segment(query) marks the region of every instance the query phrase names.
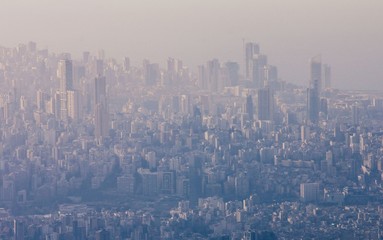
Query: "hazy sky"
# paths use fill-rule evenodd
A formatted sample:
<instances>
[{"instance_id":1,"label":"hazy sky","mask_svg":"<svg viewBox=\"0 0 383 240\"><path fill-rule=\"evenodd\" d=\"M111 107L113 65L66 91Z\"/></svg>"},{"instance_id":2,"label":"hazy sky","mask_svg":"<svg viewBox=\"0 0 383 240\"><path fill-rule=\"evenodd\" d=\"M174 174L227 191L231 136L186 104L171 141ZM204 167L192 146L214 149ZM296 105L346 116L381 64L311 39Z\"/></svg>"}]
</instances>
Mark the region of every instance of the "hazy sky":
<instances>
[{"instance_id":1,"label":"hazy sky","mask_svg":"<svg viewBox=\"0 0 383 240\"><path fill-rule=\"evenodd\" d=\"M280 77L288 81L303 84L308 83L308 58L321 53L323 62L331 64L333 73L333 83L335 87L358 89L383 89L383 0L210 0L42 0L0 0L0 46L13 47L31 40L37 42L39 48L47 48L52 51L73 53L77 57L84 49L96 53L103 48L107 56L120 59L124 56L129 56L134 65L140 64L145 57L164 66L165 60L169 57L179 58L192 68L213 58L217 58L221 61L234 60L243 63L242 40L259 42L261 51L268 55L270 63L278 66Z\"/></svg>"}]
</instances>

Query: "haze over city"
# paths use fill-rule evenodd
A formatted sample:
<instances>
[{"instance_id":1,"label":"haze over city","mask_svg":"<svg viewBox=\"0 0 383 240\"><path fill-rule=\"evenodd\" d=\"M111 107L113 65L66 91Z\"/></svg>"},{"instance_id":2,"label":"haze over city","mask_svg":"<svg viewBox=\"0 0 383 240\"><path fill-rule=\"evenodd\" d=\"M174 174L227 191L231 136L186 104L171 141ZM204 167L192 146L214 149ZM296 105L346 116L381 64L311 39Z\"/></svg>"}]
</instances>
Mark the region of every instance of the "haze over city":
<instances>
[{"instance_id":1,"label":"haze over city","mask_svg":"<svg viewBox=\"0 0 383 240\"><path fill-rule=\"evenodd\" d=\"M216 0L204 1L200 0L188 1L167 0L163 1L131 0L127 1L119 0L106 1L96 0L69 1L27 0L3 0L1 4L0 12L1 46L12 47L21 42L33 40L41 47L57 52L69 52L79 57L83 50L94 52L104 48L107 57L113 57L121 60L126 56L130 57L133 65L141 65L143 59L150 59L164 66L167 58L172 57L183 60L186 65L195 70L197 65L205 63L208 59L217 58L223 61L233 60L243 64L243 52L239 51L242 47L243 41L257 41L268 55L270 60L278 66L281 79L286 81L306 85L309 75L307 66L309 58L318 54L322 54L322 59L332 65L333 86L337 88L354 89L382 89L383 70L382 65L383 47L383 32L380 28L383 21L383 2L378 0L359 1L355 0L340 0L308 1L298 0L284 1L280 0L238 1Z\"/></svg>"},{"instance_id":2,"label":"haze over city","mask_svg":"<svg viewBox=\"0 0 383 240\"><path fill-rule=\"evenodd\" d=\"M0 8L0 239L27 240L183 240L291 240L296 239L383 240L383 57L382 1L327 0L319 1L307 0L201 1L75 0L59 1L37 0L2 0Z\"/></svg>"}]
</instances>

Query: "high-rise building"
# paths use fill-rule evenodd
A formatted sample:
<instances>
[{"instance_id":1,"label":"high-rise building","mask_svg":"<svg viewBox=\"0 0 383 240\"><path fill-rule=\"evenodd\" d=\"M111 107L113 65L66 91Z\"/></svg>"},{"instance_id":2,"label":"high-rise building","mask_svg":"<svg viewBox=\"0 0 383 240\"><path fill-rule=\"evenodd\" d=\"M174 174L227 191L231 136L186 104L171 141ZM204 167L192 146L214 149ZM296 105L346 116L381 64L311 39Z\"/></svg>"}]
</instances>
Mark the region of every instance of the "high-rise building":
<instances>
[{"instance_id":1,"label":"high-rise building","mask_svg":"<svg viewBox=\"0 0 383 240\"><path fill-rule=\"evenodd\" d=\"M180 111L184 114L187 114L191 113L191 99L190 95L181 95L180 98L180 109L181 107Z\"/></svg>"},{"instance_id":2,"label":"high-rise building","mask_svg":"<svg viewBox=\"0 0 383 240\"><path fill-rule=\"evenodd\" d=\"M88 51L87 51L83 52L82 56L83 54L83 60L82 58L83 62L84 63L88 63L88 62L90 58L90 52Z\"/></svg>"},{"instance_id":3,"label":"high-rise building","mask_svg":"<svg viewBox=\"0 0 383 240\"><path fill-rule=\"evenodd\" d=\"M109 117L107 107L102 103L98 103L95 107L95 137L98 139L107 137L109 134Z\"/></svg>"},{"instance_id":4,"label":"high-rise building","mask_svg":"<svg viewBox=\"0 0 383 240\"><path fill-rule=\"evenodd\" d=\"M54 92L52 97L51 98L51 103L50 107L52 107L46 112L53 114L58 119L60 118L61 110L61 93L59 89L58 91Z\"/></svg>"},{"instance_id":5,"label":"high-rise building","mask_svg":"<svg viewBox=\"0 0 383 240\"><path fill-rule=\"evenodd\" d=\"M149 169L144 169L140 168L137 172L138 172L141 178L142 184L142 193L143 195L152 196L157 194L158 192L158 184L157 180L158 180L157 172L150 172Z\"/></svg>"},{"instance_id":6,"label":"high-rise building","mask_svg":"<svg viewBox=\"0 0 383 240\"><path fill-rule=\"evenodd\" d=\"M168 172L161 171L157 173L157 181L158 189L161 193L168 194L174 194L176 190L176 179L174 175L174 172L170 171Z\"/></svg>"},{"instance_id":7,"label":"high-rise building","mask_svg":"<svg viewBox=\"0 0 383 240\"><path fill-rule=\"evenodd\" d=\"M155 63L151 63L147 60L144 60L143 64L144 74L144 81L146 85L155 85L159 82L160 76L160 72L159 65Z\"/></svg>"},{"instance_id":8,"label":"high-rise building","mask_svg":"<svg viewBox=\"0 0 383 240\"><path fill-rule=\"evenodd\" d=\"M38 111L45 112L46 110L46 102L49 98L48 94L45 91L44 93L41 89L37 91L36 101L37 109Z\"/></svg>"},{"instance_id":9,"label":"high-rise building","mask_svg":"<svg viewBox=\"0 0 383 240\"><path fill-rule=\"evenodd\" d=\"M21 96L20 99L19 104L20 110L25 111L28 107L28 102L25 96Z\"/></svg>"},{"instance_id":10,"label":"high-rise building","mask_svg":"<svg viewBox=\"0 0 383 240\"><path fill-rule=\"evenodd\" d=\"M203 89L207 89L208 85L207 84L207 76L206 69L204 65L199 65L198 68L198 84L199 88Z\"/></svg>"},{"instance_id":11,"label":"high-rise building","mask_svg":"<svg viewBox=\"0 0 383 240\"><path fill-rule=\"evenodd\" d=\"M319 183L301 183L300 186L300 196L302 201L305 202L314 202L319 200Z\"/></svg>"},{"instance_id":12,"label":"high-rise building","mask_svg":"<svg viewBox=\"0 0 383 240\"><path fill-rule=\"evenodd\" d=\"M123 67L124 71L128 72L129 71L131 66L130 65L130 58L128 57L124 57L123 62Z\"/></svg>"},{"instance_id":13,"label":"high-rise building","mask_svg":"<svg viewBox=\"0 0 383 240\"><path fill-rule=\"evenodd\" d=\"M94 103L95 105L102 102L102 101L106 101L107 97L106 96L106 78L101 76L97 77L96 77L94 81Z\"/></svg>"},{"instance_id":14,"label":"high-rise building","mask_svg":"<svg viewBox=\"0 0 383 240\"><path fill-rule=\"evenodd\" d=\"M353 125L357 125L359 124L360 116L359 116L360 114L359 113L360 111L358 106L356 105L352 105L351 108L351 117L352 123Z\"/></svg>"},{"instance_id":15,"label":"high-rise building","mask_svg":"<svg viewBox=\"0 0 383 240\"><path fill-rule=\"evenodd\" d=\"M228 83L230 86L234 86L238 85L239 77L239 64L236 62L227 62L225 65L227 71L228 79Z\"/></svg>"},{"instance_id":16,"label":"high-rise building","mask_svg":"<svg viewBox=\"0 0 383 240\"><path fill-rule=\"evenodd\" d=\"M178 61L177 61L173 58L168 58L167 63L167 71L165 77L161 80L165 81L161 84L165 86L167 85L171 85L178 84L177 78L178 76L178 67L177 65Z\"/></svg>"},{"instance_id":17,"label":"high-rise building","mask_svg":"<svg viewBox=\"0 0 383 240\"><path fill-rule=\"evenodd\" d=\"M307 91L307 119L312 123L317 123L319 120L320 100L320 99L318 95L319 94L317 90L312 88L308 88Z\"/></svg>"},{"instance_id":18,"label":"high-rise building","mask_svg":"<svg viewBox=\"0 0 383 240\"><path fill-rule=\"evenodd\" d=\"M250 80L254 88L261 88L264 86L265 76L265 72L264 70L267 65L267 56L258 54L253 58L250 66L251 68L251 73Z\"/></svg>"},{"instance_id":19,"label":"high-rise building","mask_svg":"<svg viewBox=\"0 0 383 240\"><path fill-rule=\"evenodd\" d=\"M105 77L96 77L94 83L94 102L95 106L94 110L95 114L95 136L98 140L101 137L105 137L109 135L109 117L108 104L106 90L106 81Z\"/></svg>"},{"instance_id":20,"label":"high-rise building","mask_svg":"<svg viewBox=\"0 0 383 240\"><path fill-rule=\"evenodd\" d=\"M264 81L265 81L264 85L267 86L268 86L270 82L273 82L278 81L278 70L276 66L270 65L268 65L264 67Z\"/></svg>"},{"instance_id":21,"label":"high-rise building","mask_svg":"<svg viewBox=\"0 0 383 240\"><path fill-rule=\"evenodd\" d=\"M28 51L31 52L36 52L37 46L36 42L30 41L28 44Z\"/></svg>"},{"instance_id":22,"label":"high-rise building","mask_svg":"<svg viewBox=\"0 0 383 240\"><path fill-rule=\"evenodd\" d=\"M60 81L60 90L61 92L65 92L68 90L73 90L73 68L72 61L67 59L64 59L59 61L58 66L57 74Z\"/></svg>"},{"instance_id":23,"label":"high-rise building","mask_svg":"<svg viewBox=\"0 0 383 240\"><path fill-rule=\"evenodd\" d=\"M214 59L212 60L207 62L207 67L206 71L207 75L207 84L209 91L213 92L217 92L223 89L222 87L222 83L220 81L220 63L218 59Z\"/></svg>"},{"instance_id":24,"label":"high-rise building","mask_svg":"<svg viewBox=\"0 0 383 240\"><path fill-rule=\"evenodd\" d=\"M324 87L327 89L331 88L331 66L327 64L325 64L324 67Z\"/></svg>"},{"instance_id":25,"label":"high-rise building","mask_svg":"<svg viewBox=\"0 0 383 240\"><path fill-rule=\"evenodd\" d=\"M67 59L59 60L57 73L60 83L60 119L66 121L67 119L67 91L69 90L73 90L73 68L72 61Z\"/></svg>"},{"instance_id":26,"label":"high-rise building","mask_svg":"<svg viewBox=\"0 0 383 240\"><path fill-rule=\"evenodd\" d=\"M244 108L244 114L245 112L248 116L249 120L251 120L251 122L254 118L254 107L252 97L251 95L248 95L246 99L245 105Z\"/></svg>"},{"instance_id":27,"label":"high-rise building","mask_svg":"<svg viewBox=\"0 0 383 240\"><path fill-rule=\"evenodd\" d=\"M318 97L320 96L320 92L322 88L322 69L321 56L319 55L310 59L310 86L308 86L312 89L315 89L318 93Z\"/></svg>"},{"instance_id":28,"label":"high-rise building","mask_svg":"<svg viewBox=\"0 0 383 240\"><path fill-rule=\"evenodd\" d=\"M252 76L252 67L251 67L253 63L252 62L255 55L260 54L260 48L258 44L257 43L249 42L250 43L246 43L245 48L245 77L250 80Z\"/></svg>"},{"instance_id":29,"label":"high-rise building","mask_svg":"<svg viewBox=\"0 0 383 240\"><path fill-rule=\"evenodd\" d=\"M307 118L310 122L315 123L319 122L320 102L320 96L322 85L322 69L321 56L319 55L310 59L310 78L309 87L307 90Z\"/></svg>"},{"instance_id":30,"label":"high-rise building","mask_svg":"<svg viewBox=\"0 0 383 240\"><path fill-rule=\"evenodd\" d=\"M171 107L173 112L178 113L180 110L180 97L178 96L172 96L171 103Z\"/></svg>"},{"instance_id":31,"label":"high-rise building","mask_svg":"<svg viewBox=\"0 0 383 240\"><path fill-rule=\"evenodd\" d=\"M304 142L310 139L310 133L311 135L310 127L306 125L302 125L300 129L300 133L301 141Z\"/></svg>"},{"instance_id":32,"label":"high-rise building","mask_svg":"<svg viewBox=\"0 0 383 240\"><path fill-rule=\"evenodd\" d=\"M25 223L19 220L14 220L13 229L14 234L13 239L16 240L21 240L25 239L24 237L25 227Z\"/></svg>"},{"instance_id":33,"label":"high-rise building","mask_svg":"<svg viewBox=\"0 0 383 240\"><path fill-rule=\"evenodd\" d=\"M135 190L135 178L133 174L126 174L126 175L118 177L117 178L117 188L119 191L131 194L133 194Z\"/></svg>"},{"instance_id":34,"label":"high-rise building","mask_svg":"<svg viewBox=\"0 0 383 240\"><path fill-rule=\"evenodd\" d=\"M168 58L167 63L167 71L171 73L176 73L177 71L177 63L175 59L173 58Z\"/></svg>"},{"instance_id":35,"label":"high-rise building","mask_svg":"<svg viewBox=\"0 0 383 240\"><path fill-rule=\"evenodd\" d=\"M96 65L96 76L103 76L104 74L104 61L101 59L97 59L95 63Z\"/></svg>"},{"instance_id":36,"label":"high-rise building","mask_svg":"<svg viewBox=\"0 0 383 240\"><path fill-rule=\"evenodd\" d=\"M257 112L257 116L258 120L268 120L272 121L273 119L274 105L274 96L272 90L269 88L263 88L258 90Z\"/></svg>"},{"instance_id":37,"label":"high-rise building","mask_svg":"<svg viewBox=\"0 0 383 240\"><path fill-rule=\"evenodd\" d=\"M78 91L74 90L71 90L67 91L67 100L68 116L71 120L76 122L80 120L82 115L82 111L80 94Z\"/></svg>"},{"instance_id":38,"label":"high-rise building","mask_svg":"<svg viewBox=\"0 0 383 240\"><path fill-rule=\"evenodd\" d=\"M327 119L328 113L328 99L326 98L321 98L320 101L320 112L322 112L325 118L326 117Z\"/></svg>"}]
</instances>

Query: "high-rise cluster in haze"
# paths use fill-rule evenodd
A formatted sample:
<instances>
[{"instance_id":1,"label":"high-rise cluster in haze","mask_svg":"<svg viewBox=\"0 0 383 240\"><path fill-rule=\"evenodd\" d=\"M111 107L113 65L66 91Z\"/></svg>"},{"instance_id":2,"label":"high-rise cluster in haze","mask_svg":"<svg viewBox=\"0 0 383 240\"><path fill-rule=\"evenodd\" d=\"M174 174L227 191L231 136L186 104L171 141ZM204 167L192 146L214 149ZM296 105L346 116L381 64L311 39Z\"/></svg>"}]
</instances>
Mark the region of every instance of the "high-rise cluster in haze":
<instances>
[{"instance_id":1,"label":"high-rise cluster in haze","mask_svg":"<svg viewBox=\"0 0 383 240\"><path fill-rule=\"evenodd\" d=\"M383 95L378 92L348 91L331 89L331 66L322 63L321 56L315 56L308 61L307 85L301 87L281 80L276 66L270 64L256 42L245 43L243 48L244 62L222 62L218 59L212 59L192 70L180 60L169 58L165 67L145 59L140 66L133 66L127 56L121 61L105 57L103 50L96 56L84 51L81 59L73 59L69 53L52 53L45 49L38 49L34 42L13 48L0 47L0 238L11 239L301 239L318 238L325 239L379 239L382 233L380 226L383 222L381 204L382 200L383 149L382 142Z\"/></svg>"}]
</instances>

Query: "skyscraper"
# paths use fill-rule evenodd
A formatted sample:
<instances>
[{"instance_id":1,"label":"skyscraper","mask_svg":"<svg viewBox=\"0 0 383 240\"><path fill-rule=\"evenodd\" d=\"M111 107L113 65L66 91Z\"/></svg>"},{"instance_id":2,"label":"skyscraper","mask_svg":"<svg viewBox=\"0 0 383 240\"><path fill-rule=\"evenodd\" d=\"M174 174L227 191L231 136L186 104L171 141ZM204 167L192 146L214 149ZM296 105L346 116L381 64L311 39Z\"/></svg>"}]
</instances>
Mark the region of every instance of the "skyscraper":
<instances>
[{"instance_id":1,"label":"skyscraper","mask_svg":"<svg viewBox=\"0 0 383 240\"><path fill-rule=\"evenodd\" d=\"M82 111L81 103L80 98L80 94L78 91L74 90L71 90L67 91L67 104L68 116L71 120L76 122L80 120L81 119Z\"/></svg>"},{"instance_id":2,"label":"skyscraper","mask_svg":"<svg viewBox=\"0 0 383 240\"><path fill-rule=\"evenodd\" d=\"M273 120L274 102L274 96L272 90L269 88L263 88L258 90L258 96L257 107L258 111L257 112L257 116L258 120L268 120L272 121Z\"/></svg>"},{"instance_id":3,"label":"skyscraper","mask_svg":"<svg viewBox=\"0 0 383 240\"><path fill-rule=\"evenodd\" d=\"M260 48L258 44L256 43L250 42L245 44L245 75L246 79L250 79L252 75L251 67L254 56L255 55L260 53Z\"/></svg>"},{"instance_id":4,"label":"skyscraper","mask_svg":"<svg viewBox=\"0 0 383 240\"><path fill-rule=\"evenodd\" d=\"M324 86L326 89L331 88L331 66L327 64L325 64L324 67Z\"/></svg>"},{"instance_id":5,"label":"skyscraper","mask_svg":"<svg viewBox=\"0 0 383 240\"><path fill-rule=\"evenodd\" d=\"M52 113L54 114L56 118L60 118L61 114L61 94L60 90L59 90L54 93L53 92L53 97L51 98L52 102Z\"/></svg>"},{"instance_id":6,"label":"skyscraper","mask_svg":"<svg viewBox=\"0 0 383 240\"><path fill-rule=\"evenodd\" d=\"M68 90L73 90L73 66L72 61L67 59L62 59L64 60L60 60L58 64L58 69L57 74L60 81L60 88L61 92L65 92Z\"/></svg>"},{"instance_id":7,"label":"skyscraper","mask_svg":"<svg viewBox=\"0 0 383 240\"><path fill-rule=\"evenodd\" d=\"M254 107L252 97L251 95L248 95L246 99L245 105L244 108L245 111L244 111L248 116L250 121L251 119L251 122L254 118Z\"/></svg>"},{"instance_id":8,"label":"skyscraper","mask_svg":"<svg viewBox=\"0 0 383 240\"><path fill-rule=\"evenodd\" d=\"M321 56L319 55L310 59L310 85L309 87L316 90L318 93L318 97L320 96L320 92L322 87L322 69Z\"/></svg>"},{"instance_id":9,"label":"skyscraper","mask_svg":"<svg viewBox=\"0 0 383 240\"><path fill-rule=\"evenodd\" d=\"M218 59L214 59L212 60L207 62L207 82L208 88L211 92L215 92L219 91L223 89L222 85L223 84L219 82L220 80L220 63Z\"/></svg>"},{"instance_id":10,"label":"skyscraper","mask_svg":"<svg viewBox=\"0 0 383 240\"><path fill-rule=\"evenodd\" d=\"M236 86L238 84L239 78L239 66L237 62L227 62L225 65L227 71L228 79L228 84L231 86Z\"/></svg>"},{"instance_id":11,"label":"skyscraper","mask_svg":"<svg viewBox=\"0 0 383 240\"><path fill-rule=\"evenodd\" d=\"M278 81L278 70L276 66L270 65L268 65L264 67L264 78L265 82L264 85L267 86L268 86L270 82L273 82Z\"/></svg>"},{"instance_id":12,"label":"skyscraper","mask_svg":"<svg viewBox=\"0 0 383 240\"><path fill-rule=\"evenodd\" d=\"M106 99L106 78L101 76L97 77L96 77L94 81L94 103L95 105L99 103L101 103L101 101L105 101Z\"/></svg>"},{"instance_id":13,"label":"skyscraper","mask_svg":"<svg viewBox=\"0 0 383 240\"><path fill-rule=\"evenodd\" d=\"M123 62L123 70L127 72L130 70L130 58L128 57L124 57Z\"/></svg>"},{"instance_id":14,"label":"skyscraper","mask_svg":"<svg viewBox=\"0 0 383 240\"><path fill-rule=\"evenodd\" d=\"M182 113L187 114L191 113L191 99L190 95L181 95L180 98L180 108L182 109L180 109Z\"/></svg>"},{"instance_id":15,"label":"skyscraper","mask_svg":"<svg viewBox=\"0 0 383 240\"><path fill-rule=\"evenodd\" d=\"M174 59L175 58L168 58L167 63L167 70L166 75L162 80L166 81L162 84L165 85L175 85L179 84L180 77L179 76L181 75L179 75L182 70L182 61Z\"/></svg>"},{"instance_id":16,"label":"skyscraper","mask_svg":"<svg viewBox=\"0 0 383 240\"><path fill-rule=\"evenodd\" d=\"M207 89L207 76L206 69L204 65L199 65L198 68L198 84L199 88L203 89Z\"/></svg>"},{"instance_id":17,"label":"skyscraper","mask_svg":"<svg viewBox=\"0 0 383 240\"><path fill-rule=\"evenodd\" d=\"M144 80L146 85L155 85L159 82L160 76L160 72L159 65L155 63L151 63L147 60L144 60L143 64L144 74Z\"/></svg>"},{"instance_id":18,"label":"skyscraper","mask_svg":"<svg viewBox=\"0 0 383 240\"><path fill-rule=\"evenodd\" d=\"M107 107L102 103L98 103L95 107L95 137L98 139L107 137L109 134L109 119Z\"/></svg>"},{"instance_id":19,"label":"skyscraper","mask_svg":"<svg viewBox=\"0 0 383 240\"><path fill-rule=\"evenodd\" d=\"M265 74L264 68L267 66L267 56L258 54L259 55L254 56L250 65L251 73L250 80L254 88L261 88L264 86Z\"/></svg>"},{"instance_id":20,"label":"skyscraper","mask_svg":"<svg viewBox=\"0 0 383 240\"><path fill-rule=\"evenodd\" d=\"M319 95L318 97L318 92L317 90L312 88L308 88L307 91L307 119L312 123L317 123L319 119L320 100Z\"/></svg>"},{"instance_id":21,"label":"skyscraper","mask_svg":"<svg viewBox=\"0 0 383 240\"><path fill-rule=\"evenodd\" d=\"M95 63L96 65L96 75L99 76L103 76L104 74L104 61L101 59L97 59Z\"/></svg>"},{"instance_id":22,"label":"skyscraper","mask_svg":"<svg viewBox=\"0 0 383 240\"><path fill-rule=\"evenodd\" d=\"M95 136L97 139L105 137L109 135L109 115L107 98L106 89L106 81L105 77L99 77L95 78L94 84L95 88L94 97L94 101L95 109L94 107L95 117Z\"/></svg>"},{"instance_id":23,"label":"skyscraper","mask_svg":"<svg viewBox=\"0 0 383 240\"><path fill-rule=\"evenodd\" d=\"M67 59L59 60L57 73L60 83L60 119L66 121L67 119L67 91L69 90L73 90L73 68L72 61Z\"/></svg>"},{"instance_id":24,"label":"skyscraper","mask_svg":"<svg viewBox=\"0 0 383 240\"><path fill-rule=\"evenodd\" d=\"M47 111L46 110L46 102L49 98L48 99L49 95L48 94L40 89L37 92L36 100L37 110L43 112Z\"/></svg>"},{"instance_id":25,"label":"skyscraper","mask_svg":"<svg viewBox=\"0 0 383 240\"><path fill-rule=\"evenodd\" d=\"M317 123L319 119L320 103L320 96L322 84L322 67L320 54L310 59L310 84L309 82L310 87L307 90L307 117L309 121L313 123Z\"/></svg>"}]
</instances>

